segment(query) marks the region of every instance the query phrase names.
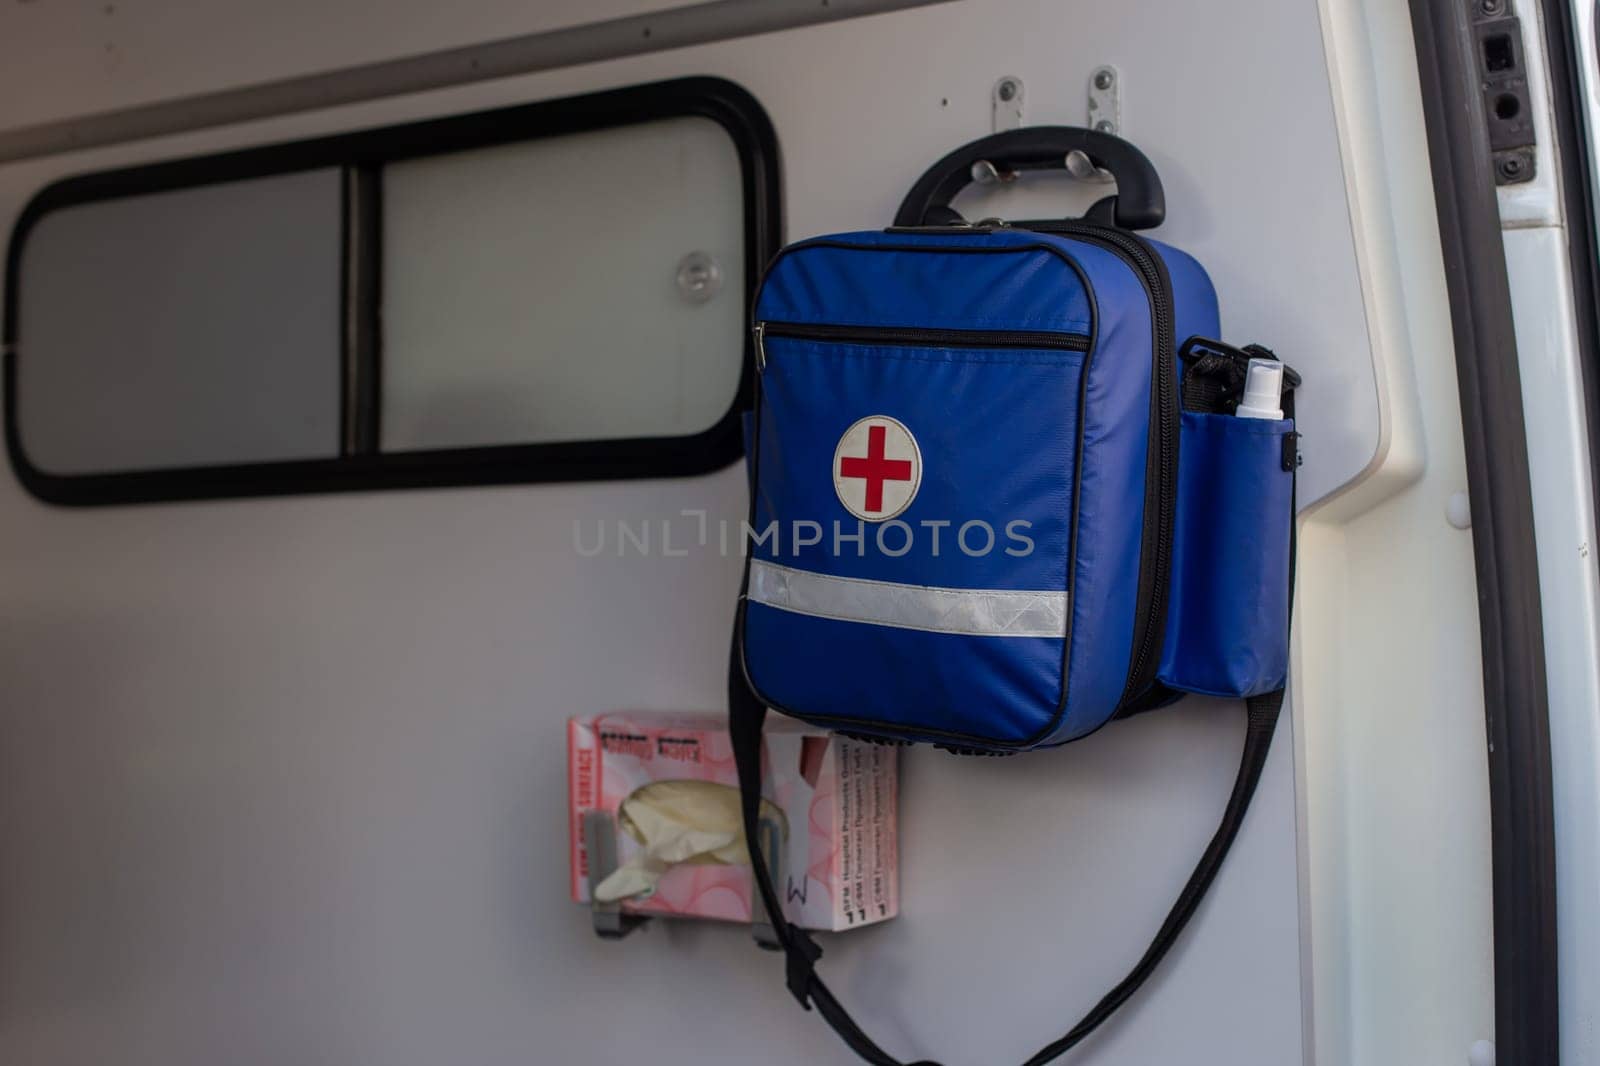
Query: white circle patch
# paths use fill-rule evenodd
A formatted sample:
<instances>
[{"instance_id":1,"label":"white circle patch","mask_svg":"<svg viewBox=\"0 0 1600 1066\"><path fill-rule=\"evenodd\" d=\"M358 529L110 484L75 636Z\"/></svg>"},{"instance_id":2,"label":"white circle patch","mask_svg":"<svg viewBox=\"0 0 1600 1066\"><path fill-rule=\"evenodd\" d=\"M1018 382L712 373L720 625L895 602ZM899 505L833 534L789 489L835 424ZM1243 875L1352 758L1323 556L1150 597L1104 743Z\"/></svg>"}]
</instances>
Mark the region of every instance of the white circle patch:
<instances>
[{"instance_id":1,"label":"white circle patch","mask_svg":"<svg viewBox=\"0 0 1600 1066\"><path fill-rule=\"evenodd\" d=\"M918 492L922 476L922 458L916 441L906 426L889 416L874 415L860 419L848 428L839 441L833 459L833 481L837 496L851 515L877 523L896 517L908 508Z\"/></svg>"}]
</instances>

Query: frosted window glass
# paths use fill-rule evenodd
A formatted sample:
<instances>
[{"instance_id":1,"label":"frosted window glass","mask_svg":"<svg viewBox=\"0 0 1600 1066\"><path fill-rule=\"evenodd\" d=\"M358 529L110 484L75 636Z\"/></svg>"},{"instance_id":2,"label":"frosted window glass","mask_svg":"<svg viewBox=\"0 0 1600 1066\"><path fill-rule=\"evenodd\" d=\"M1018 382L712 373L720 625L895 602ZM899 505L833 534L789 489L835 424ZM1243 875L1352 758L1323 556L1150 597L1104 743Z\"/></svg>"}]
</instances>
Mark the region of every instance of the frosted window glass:
<instances>
[{"instance_id":1,"label":"frosted window glass","mask_svg":"<svg viewBox=\"0 0 1600 1066\"><path fill-rule=\"evenodd\" d=\"M743 198L738 154L723 127L702 118L680 118L391 164L383 172L381 447L394 450L692 434L713 427L731 406L738 385L744 342ZM686 300L676 280L680 261L693 252L707 253L721 270L721 289L705 303Z\"/></svg>"},{"instance_id":2,"label":"frosted window glass","mask_svg":"<svg viewBox=\"0 0 1600 1066\"><path fill-rule=\"evenodd\" d=\"M22 440L32 464L51 474L83 474L334 457L339 452L341 207L339 172L329 169L99 201L50 211L27 234L18 275L19 416Z\"/></svg>"}]
</instances>

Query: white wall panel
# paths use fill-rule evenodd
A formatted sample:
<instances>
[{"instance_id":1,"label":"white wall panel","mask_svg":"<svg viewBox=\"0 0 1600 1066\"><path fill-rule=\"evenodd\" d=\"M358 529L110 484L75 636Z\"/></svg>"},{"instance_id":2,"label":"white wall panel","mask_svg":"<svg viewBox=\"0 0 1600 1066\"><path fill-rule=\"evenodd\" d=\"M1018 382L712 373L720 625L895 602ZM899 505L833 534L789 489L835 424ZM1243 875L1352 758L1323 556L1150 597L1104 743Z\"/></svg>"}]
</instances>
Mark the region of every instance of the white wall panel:
<instances>
[{"instance_id":1,"label":"white wall panel","mask_svg":"<svg viewBox=\"0 0 1600 1066\"><path fill-rule=\"evenodd\" d=\"M269 5L247 0L147 3L136 0L25 0L0 7L0 40L7 41L5 69L0 76L0 128L25 125L389 59L670 8L676 0L483 0L445 5L379 0L285 0Z\"/></svg>"},{"instance_id":2,"label":"white wall panel","mask_svg":"<svg viewBox=\"0 0 1600 1066\"><path fill-rule=\"evenodd\" d=\"M563 717L621 708L720 708L737 561L703 550L684 558L579 558L572 522L671 520L690 508L733 522L744 510L743 475L733 468L707 478L67 511L45 508L0 479L0 1060L60 1064L340 1063L849 1063L851 1056L783 991L780 964L735 928L659 925L620 945L597 942L564 892ZM1307 376L1305 497L1323 496L1367 469L1379 454L1379 406L1316 2L1237 0L1211 5L975 0L0 168L0 219L48 179L67 172L429 116L692 73L716 73L746 85L770 111L783 144L789 236L884 224L920 168L957 143L990 132L990 86L1004 73L1026 80L1028 121L1081 123L1088 72L1107 61L1123 71L1125 128L1166 178L1170 222L1156 234L1195 253L1212 269L1231 336L1271 344ZM1016 1061L1059 1033L1138 957L1215 824L1235 769L1243 722L1236 707L1194 700L1061 750L1003 760L961 760L925 749L906 756L902 796L903 916L884 926L828 940L830 984L893 1049L954 1064ZM1173 1061L1278 1066L1302 1056L1302 969L1293 733L1286 722L1240 842L1188 935L1133 1005L1084 1049L1109 1066ZM140 100L373 58L373 40L427 42L445 7L326 4L288 40L284 8L229 3L224 17L169 4L146 16L163 34L107 38L141 57L125 78L75 75L28 120ZM484 0L447 9L479 38L526 30L521 14ZM7 37L0 55L33 49L86 48L84 31L53 21L45 38Z\"/></svg>"}]
</instances>

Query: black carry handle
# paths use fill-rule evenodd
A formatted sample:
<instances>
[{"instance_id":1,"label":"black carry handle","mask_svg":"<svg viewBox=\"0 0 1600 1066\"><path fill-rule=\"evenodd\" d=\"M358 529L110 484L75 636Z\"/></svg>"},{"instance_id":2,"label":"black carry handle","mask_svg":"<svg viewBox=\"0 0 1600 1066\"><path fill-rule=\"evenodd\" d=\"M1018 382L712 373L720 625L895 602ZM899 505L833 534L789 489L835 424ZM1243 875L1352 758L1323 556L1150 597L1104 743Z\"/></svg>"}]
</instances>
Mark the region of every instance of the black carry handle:
<instances>
[{"instance_id":1,"label":"black carry handle","mask_svg":"<svg viewBox=\"0 0 1600 1066\"><path fill-rule=\"evenodd\" d=\"M1106 169L1116 180L1117 195L1110 198L1114 224L1128 231L1158 227L1165 218L1164 192L1160 178L1150 160L1134 145L1111 134L1077 127L1037 126L1001 132L971 142L949 153L926 171L903 200L893 223L898 228L957 222L962 217L949 206L958 193L973 180L973 166L986 162L1002 175L1028 169L1065 168L1067 154L1081 150L1097 166Z\"/></svg>"},{"instance_id":2,"label":"black carry handle","mask_svg":"<svg viewBox=\"0 0 1600 1066\"><path fill-rule=\"evenodd\" d=\"M1268 757L1284 699L1284 688L1245 699L1247 725L1239 770L1218 827L1160 928L1134 967L1063 1036L1037 1051L1022 1066L1045 1066L1082 1042L1136 993L1176 943L1219 872L1241 828ZM785 920L777 892L758 849L750 850L755 892L751 907L765 906L785 960L786 987L804 1009L815 1009L853 1052L872 1066L941 1066L933 1060L902 1061L884 1049L863 1031L815 972L823 950L806 930ZM743 667L742 647L745 600L743 593L735 621L729 672L729 728L741 795L741 811L747 840L757 840L762 774L762 731L768 708L755 694ZM1296 565L1295 493L1291 487L1289 573L1291 608ZM1294 418L1294 390L1286 387L1282 400L1285 417ZM1292 476L1296 464L1286 464Z\"/></svg>"}]
</instances>

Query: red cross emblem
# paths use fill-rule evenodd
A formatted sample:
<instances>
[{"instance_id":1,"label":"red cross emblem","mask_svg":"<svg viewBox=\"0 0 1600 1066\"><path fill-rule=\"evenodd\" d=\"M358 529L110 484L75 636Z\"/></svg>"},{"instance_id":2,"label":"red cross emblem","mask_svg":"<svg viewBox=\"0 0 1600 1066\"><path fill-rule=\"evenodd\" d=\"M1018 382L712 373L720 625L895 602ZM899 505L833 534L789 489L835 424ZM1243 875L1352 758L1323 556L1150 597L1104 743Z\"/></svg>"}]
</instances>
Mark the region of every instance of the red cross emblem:
<instances>
[{"instance_id":1,"label":"red cross emblem","mask_svg":"<svg viewBox=\"0 0 1600 1066\"><path fill-rule=\"evenodd\" d=\"M893 418L875 415L860 419L845 431L835 451L833 466L834 486L840 501L852 515L870 521L883 521L901 514L911 503L920 487L922 460L916 440L905 426Z\"/></svg>"}]
</instances>

